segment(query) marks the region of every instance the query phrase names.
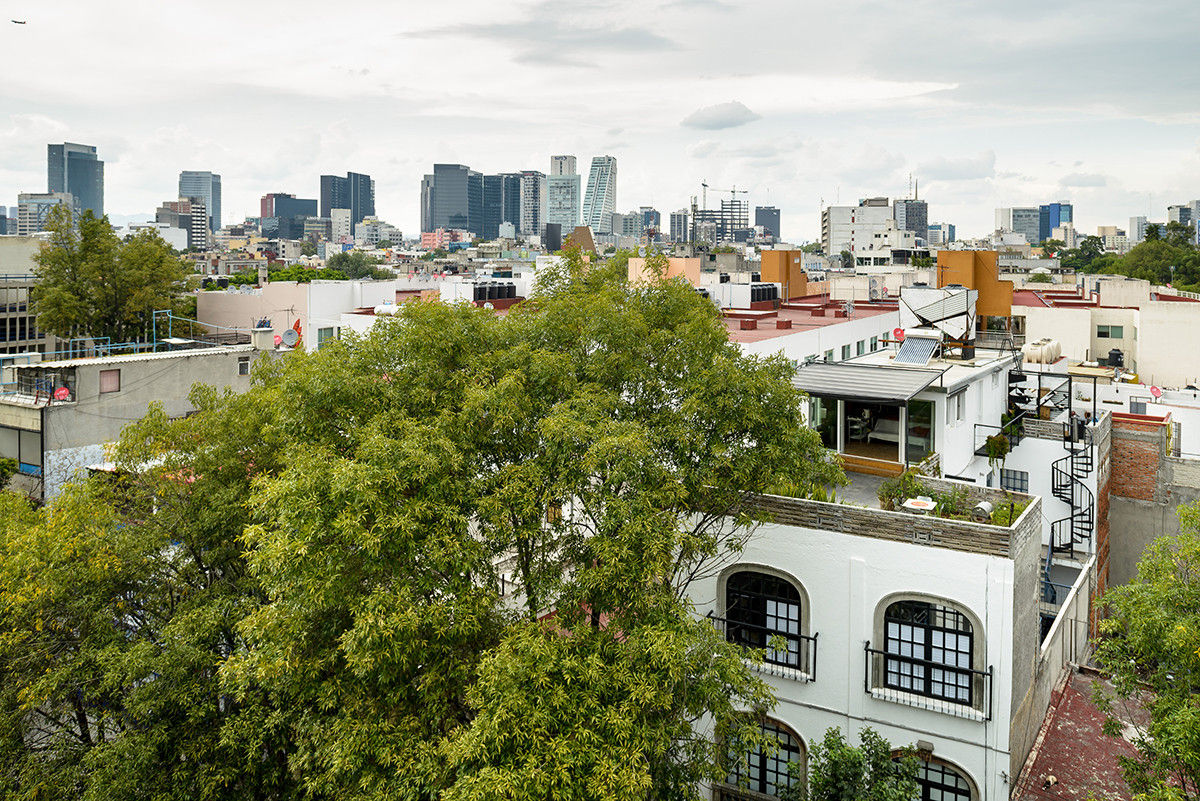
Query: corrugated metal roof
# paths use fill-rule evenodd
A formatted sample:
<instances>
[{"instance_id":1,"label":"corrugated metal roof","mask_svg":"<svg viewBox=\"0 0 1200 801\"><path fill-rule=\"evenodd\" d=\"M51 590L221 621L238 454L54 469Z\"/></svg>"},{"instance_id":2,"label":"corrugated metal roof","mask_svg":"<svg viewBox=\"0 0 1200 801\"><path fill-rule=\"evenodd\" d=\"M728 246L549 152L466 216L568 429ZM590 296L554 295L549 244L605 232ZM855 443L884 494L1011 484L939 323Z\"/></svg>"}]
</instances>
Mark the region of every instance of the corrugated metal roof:
<instances>
[{"instance_id":1,"label":"corrugated metal roof","mask_svg":"<svg viewBox=\"0 0 1200 801\"><path fill-rule=\"evenodd\" d=\"M907 401L939 378L941 370L844 363L815 363L799 367L793 379L793 385L811 395L873 402L900 403Z\"/></svg>"},{"instance_id":2,"label":"corrugated metal roof","mask_svg":"<svg viewBox=\"0 0 1200 801\"><path fill-rule=\"evenodd\" d=\"M57 368L126 363L218 354L242 353L255 350L251 344L238 345L184 349L156 353L150 352L131 354L122 354L100 357L91 357L8 365L18 369L29 367L40 368Z\"/></svg>"}]
</instances>

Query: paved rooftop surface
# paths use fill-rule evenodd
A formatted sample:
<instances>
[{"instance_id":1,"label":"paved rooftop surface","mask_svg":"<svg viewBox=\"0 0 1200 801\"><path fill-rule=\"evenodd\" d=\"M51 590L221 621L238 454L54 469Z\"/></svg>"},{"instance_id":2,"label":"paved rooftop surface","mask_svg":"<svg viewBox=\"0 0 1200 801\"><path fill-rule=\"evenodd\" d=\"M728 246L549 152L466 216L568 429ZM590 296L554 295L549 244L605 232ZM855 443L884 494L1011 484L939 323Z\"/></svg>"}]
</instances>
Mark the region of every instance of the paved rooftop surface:
<instances>
[{"instance_id":1,"label":"paved rooftop surface","mask_svg":"<svg viewBox=\"0 0 1200 801\"><path fill-rule=\"evenodd\" d=\"M739 343L755 342L821 328L845 322L897 312L896 308L859 302L855 304L851 317L835 317L833 308L826 310L825 316L814 316L809 308L796 309L782 308L774 312L761 312L762 316L756 330L741 330L741 319L727 316L724 321L731 341ZM827 298L819 299L794 299L789 305L817 306L830 303ZM780 320L791 322L791 329L778 329L775 323ZM845 306L840 303L834 303L839 309ZM748 314L757 314L748 310L741 310ZM729 312L738 313L737 309L730 309ZM885 331L881 325L881 335Z\"/></svg>"},{"instance_id":2,"label":"paved rooftop surface","mask_svg":"<svg viewBox=\"0 0 1200 801\"><path fill-rule=\"evenodd\" d=\"M1149 716L1140 706L1128 707L1119 702L1114 705L1114 713L1125 724L1122 737L1108 737L1101 731L1106 716L1091 702L1093 688L1098 684L1111 695L1112 684L1092 673L1072 671L1066 684L1053 694L1050 707L1013 797L1017 801L1075 801L1131 799L1131 793L1124 780L1118 757L1137 755L1131 741L1134 723L1144 724ZM1046 787L1051 775L1058 781Z\"/></svg>"},{"instance_id":3,"label":"paved rooftop surface","mask_svg":"<svg viewBox=\"0 0 1200 801\"><path fill-rule=\"evenodd\" d=\"M878 491L881 484L887 479L882 476L869 475L847 471L846 475L850 483L836 489L837 498L853 505L871 508L879 508Z\"/></svg>"}]
</instances>

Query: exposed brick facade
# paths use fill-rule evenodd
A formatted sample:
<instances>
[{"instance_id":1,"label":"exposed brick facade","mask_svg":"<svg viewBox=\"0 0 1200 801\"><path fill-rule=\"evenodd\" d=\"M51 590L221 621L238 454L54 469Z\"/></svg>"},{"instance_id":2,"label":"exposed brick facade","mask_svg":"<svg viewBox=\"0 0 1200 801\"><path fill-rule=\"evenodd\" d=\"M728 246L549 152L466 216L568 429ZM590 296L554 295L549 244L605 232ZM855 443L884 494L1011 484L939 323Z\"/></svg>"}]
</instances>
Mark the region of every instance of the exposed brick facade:
<instances>
[{"instance_id":1,"label":"exposed brick facade","mask_svg":"<svg viewBox=\"0 0 1200 801\"><path fill-rule=\"evenodd\" d=\"M1167 440L1170 426L1169 417L1165 420L1138 415L1113 413L1112 473L1110 487L1112 493L1122 497L1148 501L1158 501L1163 488L1160 479L1160 472L1167 453Z\"/></svg>"}]
</instances>

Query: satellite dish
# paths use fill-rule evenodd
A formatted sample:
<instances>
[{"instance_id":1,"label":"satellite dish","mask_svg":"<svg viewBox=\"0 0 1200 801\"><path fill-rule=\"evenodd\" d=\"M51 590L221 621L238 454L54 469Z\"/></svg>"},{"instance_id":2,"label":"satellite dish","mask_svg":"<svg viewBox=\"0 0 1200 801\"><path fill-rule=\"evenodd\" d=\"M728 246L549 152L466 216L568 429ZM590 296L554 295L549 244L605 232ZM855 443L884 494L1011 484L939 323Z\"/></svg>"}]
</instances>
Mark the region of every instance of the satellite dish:
<instances>
[{"instance_id":1,"label":"satellite dish","mask_svg":"<svg viewBox=\"0 0 1200 801\"><path fill-rule=\"evenodd\" d=\"M1162 389L1157 386L1151 386L1149 391L1152 396L1156 399L1160 399L1163 393Z\"/></svg>"},{"instance_id":2,"label":"satellite dish","mask_svg":"<svg viewBox=\"0 0 1200 801\"><path fill-rule=\"evenodd\" d=\"M494 310L495 307L493 303L489 302L485 302L482 308L490 310Z\"/></svg>"},{"instance_id":3,"label":"satellite dish","mask_svg":"<svg viewBox=\"0 0 1200 801\"><path fill-rule=\"evenodd\" d=\"M893 334L894 338L898 341L903 341L905 337L905 333L903 328L898 327L893 330Z\"/></svg>"},{"instance_id":4,"label":"satellite dish","mask_svg":"<svg viewBox=\"0 0 1200 801\"><path fill-rule=\"evenodd\" d=\"M294 329L285 329L281 336L282 344L288 347L294 347L299 342L300 336Z\"/></svg>"}]
</instances>

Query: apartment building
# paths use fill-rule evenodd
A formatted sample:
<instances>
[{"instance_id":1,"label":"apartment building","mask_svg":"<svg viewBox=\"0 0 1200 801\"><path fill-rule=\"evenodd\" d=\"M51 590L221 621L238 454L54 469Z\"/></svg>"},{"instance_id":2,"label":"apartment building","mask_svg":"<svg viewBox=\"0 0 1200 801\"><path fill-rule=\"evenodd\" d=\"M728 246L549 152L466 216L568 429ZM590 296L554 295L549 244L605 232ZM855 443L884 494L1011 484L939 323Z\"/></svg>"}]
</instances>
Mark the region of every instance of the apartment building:
<instances>
[{"instance_id":1,"label":"apartment building","mask_svg":"<svg viewBox=\"0 0 1200 801\"><path fill-rule=\"evenodd\" d=\"M869 198L860 201L857 206L829 206L822 211L822 246L825 254L833 256L847 250L853 254L858 250L868 248L875 233L885 228L889 222L894 221L893 210L887 198Z\"/></svg>"}]
</instances>

